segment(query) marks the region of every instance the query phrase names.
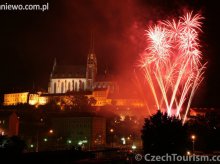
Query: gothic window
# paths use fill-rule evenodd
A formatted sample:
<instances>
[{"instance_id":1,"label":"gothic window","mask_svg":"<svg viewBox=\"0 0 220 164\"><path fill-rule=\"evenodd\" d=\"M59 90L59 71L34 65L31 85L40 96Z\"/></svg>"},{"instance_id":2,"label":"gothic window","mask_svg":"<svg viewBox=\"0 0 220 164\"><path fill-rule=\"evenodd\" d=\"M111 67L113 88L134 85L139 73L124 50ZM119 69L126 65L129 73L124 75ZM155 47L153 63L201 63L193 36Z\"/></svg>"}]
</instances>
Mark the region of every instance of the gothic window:
<instances>
[{"instance_id":1,"label":"gothic window","mask_svg":"<svg viewBox=\"0 0 220 164\"><path fill-rule=\"evenodd\" d=\"M60 86L60 80L58 80L58 89Z\"/></svg>"},{"instance_id":2,"label":"gothic window","mask_svg":"<svg viewBox=\"0 0 220 164\"><path fill-rule=\"evenodd\" d=\"M56 93L56 88L57 86L55 81L54 86L54 93Z\"/></svg>"},{"instance_id":3,"label":"gothic window","mask_svg":"<svg viewBox=\"0 0 220 164\"><path fill-rule=\"evenodd\" d=\"M64 83L62 81L61 86L61 93L65 92L64 91Z\"/></svg>"},{"instance_id":4,"label":"gothic window","mask_svg":"<svg viewBox=\"0 0 220 164\"><path fill-rule=\"evenodd\" d=\"M72 80L72 89L74 92L74 80Z\"/></svg>"},{"instance_id":5,"label":"gothic window","mask_svg":"<svg viewBox=\"0 0 220 164\"><path fill-rule=\"evenodd\" d=\"M79 80L79 90L82 90L82 82L83 81Z\"/></svg>"},{"instance_id":6,"label":"gothic window","mask_svg":"<svg viewBox=\"0 0 220 164\"><path fill-rule=\"evenodd\" d=\"M68 82L68 91L70 91L70 82Z\"/></svg>"}]
</instances>

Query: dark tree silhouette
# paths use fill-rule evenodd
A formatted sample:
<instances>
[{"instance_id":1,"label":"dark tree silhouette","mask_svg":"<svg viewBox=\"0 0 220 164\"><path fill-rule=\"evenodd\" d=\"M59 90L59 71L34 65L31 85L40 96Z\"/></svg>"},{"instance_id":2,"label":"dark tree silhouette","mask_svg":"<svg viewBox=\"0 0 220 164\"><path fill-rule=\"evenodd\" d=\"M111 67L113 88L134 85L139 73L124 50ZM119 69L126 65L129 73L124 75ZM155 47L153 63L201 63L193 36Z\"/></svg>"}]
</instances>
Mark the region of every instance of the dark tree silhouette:
<instances>
[{"instance_id":1,"label":"dark tree silhouette","mask_svg":"<svg viewBox=\"0 0 220 164\"><path fill-rule=\"evenodd\" d=\"M164 114L159 111L154 115L152 116L148 119L146 117L145 122L142 130L142 134L143 148L145 153L158 154L174 153L181 154L185 154L187 149L188 141L187 129L187 125L182 125L182 121L175 117L170 117L169 118L167 114Z\"/></svg>"}]
</instances>

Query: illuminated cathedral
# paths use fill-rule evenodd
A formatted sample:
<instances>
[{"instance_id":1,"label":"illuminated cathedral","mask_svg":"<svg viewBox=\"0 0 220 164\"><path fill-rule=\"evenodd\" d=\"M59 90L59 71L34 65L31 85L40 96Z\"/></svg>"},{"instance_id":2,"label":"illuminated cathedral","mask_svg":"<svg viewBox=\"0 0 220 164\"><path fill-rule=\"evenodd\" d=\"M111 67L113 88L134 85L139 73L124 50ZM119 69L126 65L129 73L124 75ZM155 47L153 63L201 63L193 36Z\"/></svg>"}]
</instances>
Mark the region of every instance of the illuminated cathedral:
<instances>
[{"instance_id":1,"label":"illuminated cathedral","mask_svg":"<svg viewBox=\"0 0 220 164\"><path fill-rule=\"evenodd\" d=\"M57 65L56 60L56 58L54 62L53 69L50 76L50 80L48 89L48 93L56 94L59 93L65 93L69 91L79 91L92 90L95 79L97 75L97 62L96 55L92 52L88 53L87 64L86 66L70 65Z\"/></svg>"},{"instance_id":2,"label":"illuminated cathedral","mask_svg":"<svg viewBox=\"0 0 220 164\"><path fill-rule=\"evenodd\" d=\"M73 91L77 92L80 91L92 91L95 89L108 89L112 92L116 91L117 86L116 82L112 79L110 79L108 75L101 76L97 76L97 60L96 55L94 51L94 39L92 35L91 38L91 45L89 53L87 57L87 62L86 66L76 65L58 65L56 60L55 58L50 78L48 88L48 93L51 94L60 94Z\"/></svg>"}]
</instances>

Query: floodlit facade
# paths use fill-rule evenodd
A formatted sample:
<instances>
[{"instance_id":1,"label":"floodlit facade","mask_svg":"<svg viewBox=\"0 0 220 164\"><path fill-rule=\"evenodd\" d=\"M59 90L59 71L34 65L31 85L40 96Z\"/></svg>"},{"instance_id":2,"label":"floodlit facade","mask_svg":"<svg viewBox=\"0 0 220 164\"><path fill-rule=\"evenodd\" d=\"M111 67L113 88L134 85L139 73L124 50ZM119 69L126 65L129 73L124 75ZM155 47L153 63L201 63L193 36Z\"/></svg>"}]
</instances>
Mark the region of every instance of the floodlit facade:
<instances>
[{"instance_id":1,"label":"floodlit facade","mask_svg":"<svg viewBox=\"0 0 220 164\"><path fill-rule=\"evenodd\" d=\"M28 103L28 96L29 92L23 92L19 93L14 93L4 94L4 105L6 106L11 105L15 105Z\"/></svg>"},{"instance_id":2,"label":"floodlit facade","mask_svg":"<svg viewBox=\"0 0 220 164\"><path fill-rule=\"evenodd\" d=\"M47 96L42 95L42 93L40 92L35 93L27 92L23 92L19 93L12 93L4 94L4 106L13 106L21 104L38 105L44 105L48 103L49 99Z\"/></svg>"}]
</instances>

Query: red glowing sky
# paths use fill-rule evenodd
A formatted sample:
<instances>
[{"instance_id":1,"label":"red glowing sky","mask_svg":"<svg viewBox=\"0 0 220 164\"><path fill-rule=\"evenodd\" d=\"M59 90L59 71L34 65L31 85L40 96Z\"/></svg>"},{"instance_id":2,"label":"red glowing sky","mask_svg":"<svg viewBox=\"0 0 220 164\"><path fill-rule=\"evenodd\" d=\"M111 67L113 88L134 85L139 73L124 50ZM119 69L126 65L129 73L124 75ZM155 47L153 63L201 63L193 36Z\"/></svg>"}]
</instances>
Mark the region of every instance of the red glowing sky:
<instances>
[{"instance_id":1,"label":"red glowing sky","mask_svg":"<svg viewBox=\"0 0 220 164\"><path fill-rule=\"evenodd\" d=\"M219 36L218 29L219 25L216 24L219 13L218 6L214 2L183 0L178 1L172 0L139 0L135 1L131 0L76 0L72 1L66 0L49 0L50 6L50 10L43 13L39 12L4 11L0 11L0 37L1 61L0 66L1 80L0 87L1 91L11 90L13 88L30 88L34 80L36 86L46 89L54 57L56 57L61 64L85 64L87 54L89 50L90 34L91 28L95 33L95 51L97 55L100 74L106 65L111 72L123 75L127 75L130 72L131 66L135 64L139 53L141 53L145 47L145 39L144 35L147 25L159 19L163 19L181 13L183 8L201 10L206 19L204 23L204 31L203 40L204 50L208 57L209 63L209 68L207 71L208 79L206 80L208 84L204 84L207 89L203 89L202 95L208 95L204 97L214 97L214 99L209 98L207 104L215 104L218 100L219 86L220 78L213 78L218 72L218 63L220 59L217 55L219 51ZM131 77L126 76L126 80ZM24 0L21 2L28 2Z\"/></svg>"}]
</instances>

